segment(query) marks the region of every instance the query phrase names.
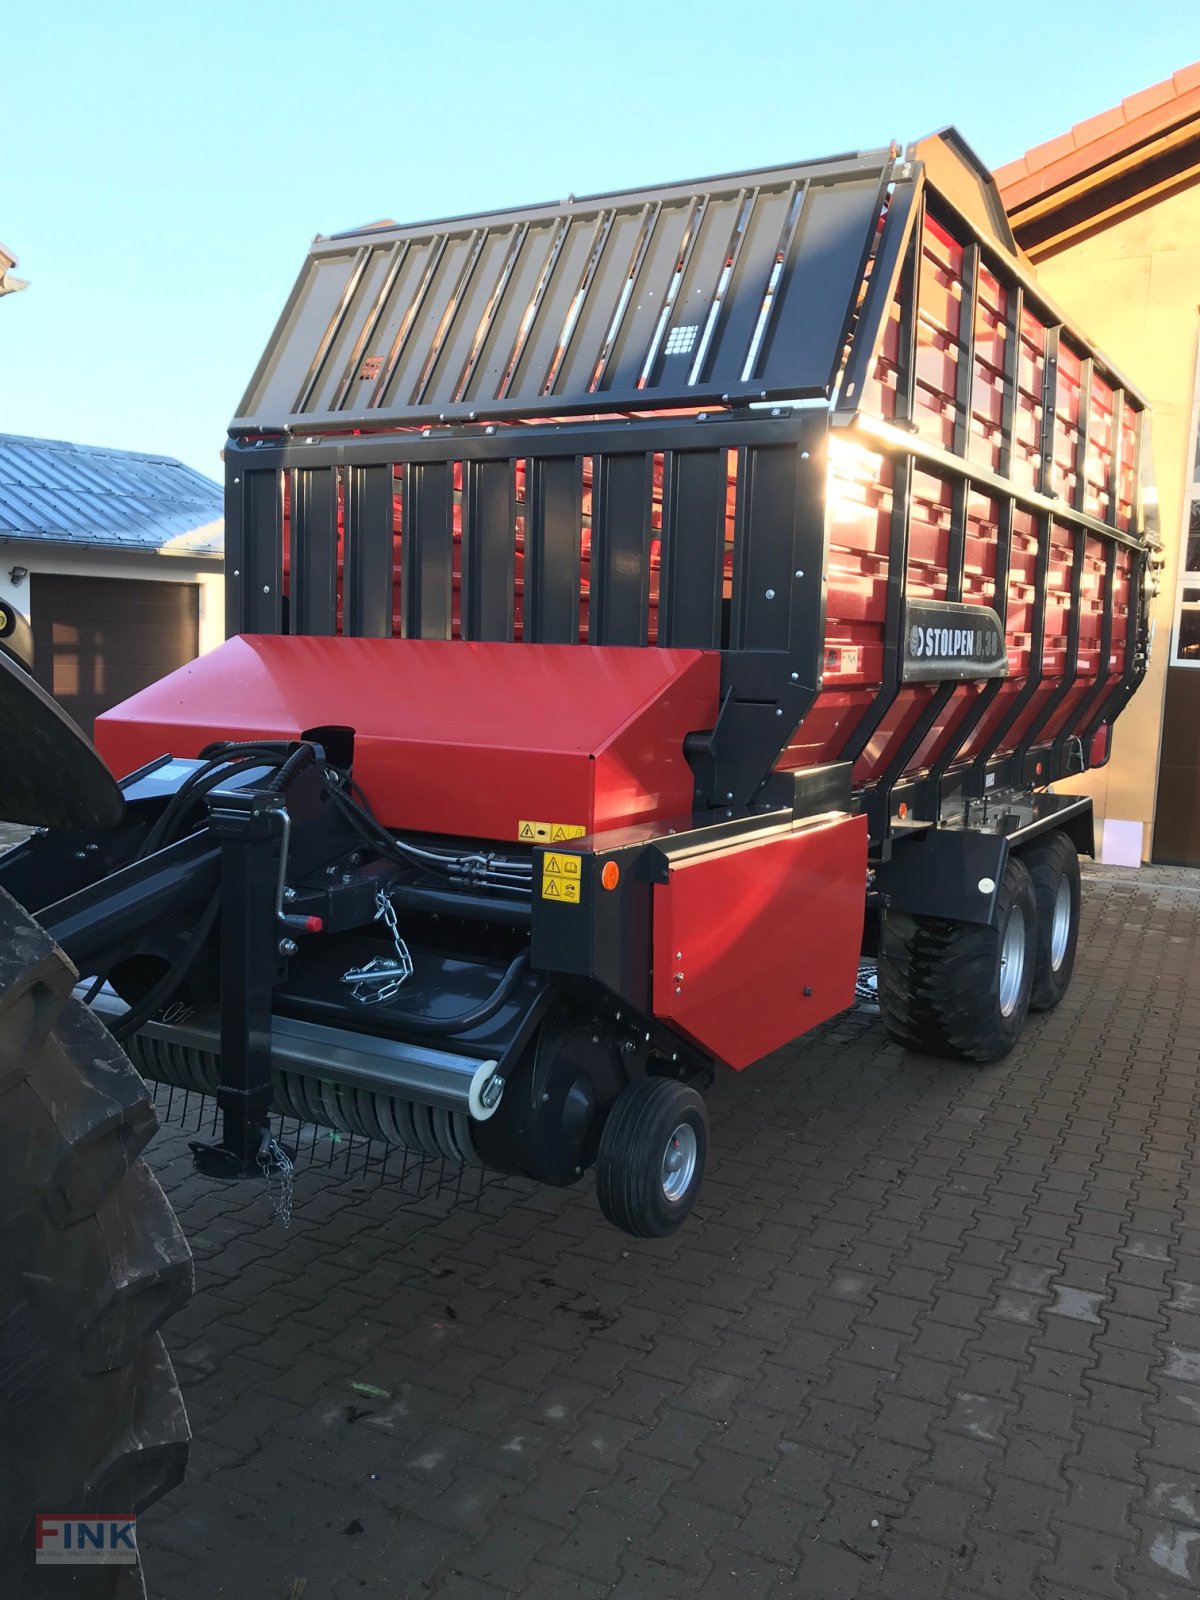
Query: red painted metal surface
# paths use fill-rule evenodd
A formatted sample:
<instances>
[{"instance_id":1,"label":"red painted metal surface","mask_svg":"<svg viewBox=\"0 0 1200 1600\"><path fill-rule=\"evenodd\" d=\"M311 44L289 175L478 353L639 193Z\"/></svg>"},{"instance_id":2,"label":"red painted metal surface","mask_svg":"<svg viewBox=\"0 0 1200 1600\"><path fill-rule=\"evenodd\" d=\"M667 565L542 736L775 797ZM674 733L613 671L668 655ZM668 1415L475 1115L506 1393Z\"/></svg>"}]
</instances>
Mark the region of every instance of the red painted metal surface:
<instances>
[{"instance_id":1,"label":"red painted metal surface","mask_svg":"<svg viewBox=\"0 0 1200 1600\"><path fill-rule=\"evenodd\" d=\"M691 815L694 779L682 749L685 733L713 726L718 707L719 657L698 650L288 636L240 636L171 674L96 720L96 744L118 777L166 752L188 758L216 739L291 738L330 724L355 729L354 774L381 821L388 827L499 840L517 840L523 821L595 831L637 822Z\"/></svg>"},{"instance_id":2,"label":"red painted metal surface","mask_svg":"<svg viewBox=\"0 0 1200 1600\"><path fill-rule=\"evenodd\" d=\"M754 843L680 861L671 865L668 883L655 885L653 915L653 1010L708 1053L739 1070L852 1004L863 929L867 843L866 817L843 816Z\"/></svg>"},{"instance_id":3,"label":"red painted metal surface","mask_svg":"<svg viewBox=\"0 0 1200 1600\"><path fill-rule=\"evenodd\" d=\"M1117 684L1124 662L1132 598L1128 550L1115 553L1113 638L1108 662L1100 661L1105 547L1095 536L1084 541L1079 658L1073 685L1043 726L1039 726L1067 671L1075 534L1068 524L1054 518L1045 532L1029 510L1015 509L1007 595L997 594L998 503L974 490L968 500L962 601L997 608L1006 600L1009 674L975 729L967 730L979 684L960 685L907 764L908 773L990 752L1011 751L1032 728L1040 744L1074 730L1100 679ZM883 684L893 467L886 454L834 439L829 478L829 548L823 688L778 765L798 769L840 757ZM1055 412L1047 489L1101 521L1110 515L1110 484L1117 488L1116 527L1131 527L1136 449L1134 412L1126 406L1115 429L1113 387L1093 371L1087 407L1083 405L1083 357L1064 339L1053 376ZM927 216L922 240L913 428L928 443L953 450L960 363L965 357L963 246L940 222ZM1008 290L981 266L973 337L968 459L1000 472L1005 374L1009 364ZM918 467L913 476L905 593L912 599L945 599L952 512L950 475ZM1017 335L1012 479L1024 489L1038 489L1046 375L1046 327L1026 306ZM878 777L934 692L929 684L898 689L854 766L854 782L864 786ZM900 344L898 302L892 309L877 364L861 400L865 410L886 421L896 419ZM1034 584L1039 539L1048 537L1052 548L1040 685L1002 735L998 732L1030 676L1035 619Z\"/></svg>"}]
</instances>

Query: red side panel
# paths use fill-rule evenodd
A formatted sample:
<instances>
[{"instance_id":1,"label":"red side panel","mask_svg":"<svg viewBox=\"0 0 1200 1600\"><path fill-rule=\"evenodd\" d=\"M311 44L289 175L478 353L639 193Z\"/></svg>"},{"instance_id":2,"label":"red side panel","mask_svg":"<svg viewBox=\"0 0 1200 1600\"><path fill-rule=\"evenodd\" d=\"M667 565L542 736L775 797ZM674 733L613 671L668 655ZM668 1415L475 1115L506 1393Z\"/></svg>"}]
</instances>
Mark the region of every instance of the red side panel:
<instances>
[{"instance_id":1,"label":"red side panel","mask_svg":"<svg viewBox=\"0 0 1200 1600\"><path fill-rule=\"evenodd\" d=\"M866 817L852 816L803 827L794 832L672 864L668 882L654 887L653 926L653 1010L705 1051L739 1070L848 1007L853 1002L864 917L867 841Z\"/></svg>"},{"instance_id":2,"label":"red side panel","mask_svg":"<svg viewBox=\"0 0 1200 1600\"><path fill-rule=\"evenodd\" d=\"M355 729L354 773L381 821L394 828L499 840L550 839L554 833L525 831L529 823L582 833L691 814L695 781L682 751L686 733L712 726L718 710L719 656L694 650L322 637L241 636L176 671L96 720L96 744L118 777L165 752L188 758L215 739L290 738L330 724Z\"/></svg>"}]
</instances>

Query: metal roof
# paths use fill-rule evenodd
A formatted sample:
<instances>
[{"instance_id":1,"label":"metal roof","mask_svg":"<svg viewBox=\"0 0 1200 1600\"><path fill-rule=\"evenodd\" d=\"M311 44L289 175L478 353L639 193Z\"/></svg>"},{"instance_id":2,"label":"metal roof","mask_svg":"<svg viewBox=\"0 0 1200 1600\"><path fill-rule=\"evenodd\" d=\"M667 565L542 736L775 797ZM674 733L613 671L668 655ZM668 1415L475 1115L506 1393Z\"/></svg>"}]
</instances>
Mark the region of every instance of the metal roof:
<instances>
[{"instance_id":1,"label":"metal roof","mask_svg":"<svg viewBox=\"0 0 1200 1600\"><path fill-rule=\"evenodd\" d=\"M0 434L0 538L41 541L82 547L105 547L194 556L222 555L224 544L223 491L218 484L174 458L60 441Z\"/></svg>"}]
</instances>

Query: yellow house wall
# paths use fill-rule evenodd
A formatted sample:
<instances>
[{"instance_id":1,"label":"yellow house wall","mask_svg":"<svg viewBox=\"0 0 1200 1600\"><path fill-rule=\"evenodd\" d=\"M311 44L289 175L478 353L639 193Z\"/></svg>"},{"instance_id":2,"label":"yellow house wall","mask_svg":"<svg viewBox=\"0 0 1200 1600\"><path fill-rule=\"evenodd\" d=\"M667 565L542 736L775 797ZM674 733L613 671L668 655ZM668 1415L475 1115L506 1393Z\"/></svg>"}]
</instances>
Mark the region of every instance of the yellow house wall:
<instances>
[{"instance_id":1,"label":"yellow house wall","mask_svg":"<svg viewBox=\"0 0 1200 1600\"><path fill-rule=\"evenodd\" d=\"M1146 396L1153 411L1153 459L1158 488L1165 562L1153 611L1156 633L1147 677L1115 725L1112 756L1105 767L1058 786L1093 796L1098 817L1141 821L1143 825L1143 860L1149 860L1165 689L1186 489L1191 480L1190 419L1200 325L1200 185L1166 198L1037 264L1037 275L1053 299Z\"/></svg>"}]
</instances>

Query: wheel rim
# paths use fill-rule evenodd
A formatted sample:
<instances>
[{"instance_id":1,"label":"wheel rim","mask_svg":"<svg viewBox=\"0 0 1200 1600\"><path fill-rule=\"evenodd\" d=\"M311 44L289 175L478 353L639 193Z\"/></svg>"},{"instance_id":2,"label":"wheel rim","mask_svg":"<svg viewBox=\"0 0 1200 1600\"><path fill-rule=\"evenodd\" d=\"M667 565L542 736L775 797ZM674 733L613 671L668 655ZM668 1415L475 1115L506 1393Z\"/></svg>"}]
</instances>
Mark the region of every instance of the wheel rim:
<instances>
[{"instance_id":1,"label":"wheel rim","mask_svg":"<svg viewBox=\"0 0 1200 1600\"><path fill-rule=\"evenodd\" d=\"M1000 959L999 994L1001 1015L1010 1016L1016 1008L1021 991L1025 965L1025 945L1026 923L1024 911L1019 905L1013 905L1005 928Z\"/></svg>"},{"instance_id":2,"label":"wheel rim","mask_svg":"<svg viewBox=\"0 0 1200 1600\"><path fill-rule=\"evenodd\" d=\"M1065 874L1059 880L1054 903L1051 930L1050 952L1052 969L1057 972L1062 966L1067 950L1071 926L1072 909L1070 884Z\"/></svg>"},{"instance_id":3,"label":"wheel rim","mask_svg":"<svg viewBox=\"0 0 1200 1600\"><path fill-rule=\"evenodd\" d=\"M661 1177L663 1192L668 1201L677 1202L683 1198L691 1184L696 1170L698 1147L696 1132L690 1124L682 1123L675 1128L668 1141L664 1152Z\"/></svg>"}]
</instances>

